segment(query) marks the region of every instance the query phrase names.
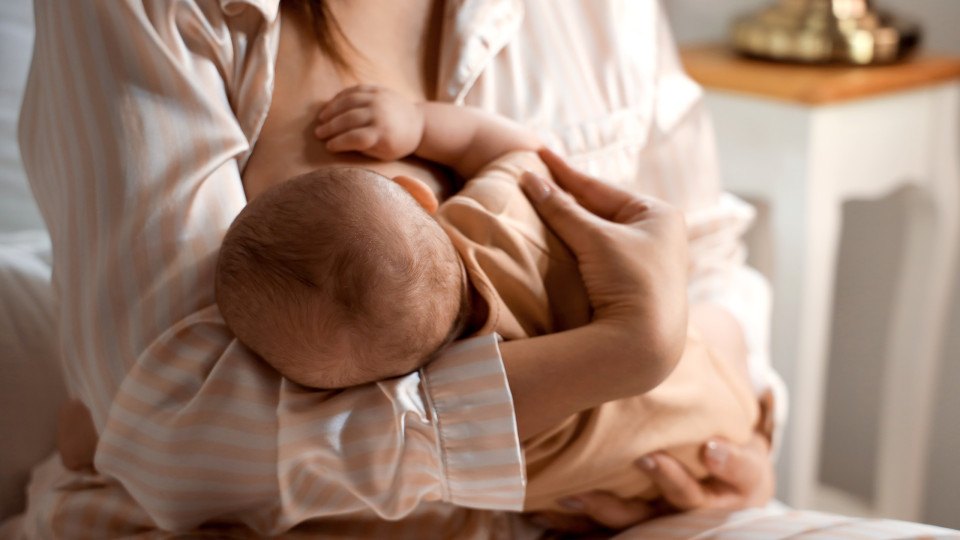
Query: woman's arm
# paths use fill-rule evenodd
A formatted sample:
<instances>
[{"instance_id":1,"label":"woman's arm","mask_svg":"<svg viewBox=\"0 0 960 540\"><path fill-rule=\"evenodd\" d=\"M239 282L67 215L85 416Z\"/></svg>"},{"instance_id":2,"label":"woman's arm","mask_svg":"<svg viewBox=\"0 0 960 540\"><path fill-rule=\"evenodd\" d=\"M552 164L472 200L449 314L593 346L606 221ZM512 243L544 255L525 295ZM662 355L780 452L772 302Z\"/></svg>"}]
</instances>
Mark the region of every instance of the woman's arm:
<instances>
[{"instance_id":1,"label":"woman's arm","mask_svg":"<svg viewBox=\"0 0 960 540\"><path fill-rule=\"evenodd\" d=\"M70 390L88 406L99 436L95 465L100 474L123 486L154 525L180 531L210 519L231 516L264 535L280 533L303 520L348 512L371 512L392 520L407 515L423 500L442 500L480 508L520 508L523 494L523 473L512 400L494 337L462 343L423 371L381 384L338 392L309 392L287 382L234 340L213 303L213 270L222 234L245 203L239 168L266 110L278 31L276 13L255 3L129 1L61 3L37 0L35 56L21 116L20 140L24 163L53 240L55 257L54 286L60 296L60 348ZM128 518L109 509L119 507L80 490L46 500L44 528L98 514L104 538L118 536L109 527ZM483 465L485 481L477 483L478 465Z\"/></svg>"},{"instance_id":2,"label":"woman's arm","mask_svg":"<svg viewBox=\"0 0 960 540\"><path fill-rule=\"evenodd\" d=\"M525 353L523 360L504 358L514 391L521 437L531 436L572 414L612 400L643 394L657 385L670 374L682 355L687 329L686 281L687 255L684 221L681 211L656 199L627 193L574 170L554 154L543 149L540 154L563 189L528 172L520 179L523 188L545 222L575 255L593 311L592 323L583 328L543 337L503 344L504 350Z\"/></svg>"},{"instance_id":3,"label":"woman's arm","mask_svg":"<svg viewBox=\"0 0 960 540\"><path fill-rule=\"evenodd\" d=\"M154 525L180 531L212 519L237 519L262 534L277 534L304 520L352 512L374 512L382 518L399 519L423 502L440 500L479 508L520 509L523 496L522 460L511 390L526 432L537 429L535 418L547 418L532 397L549 390L548 381L518 375L511 387L492 335L461 343L418 373L374 385L335 392L308 391L285 380L235 341L214 305L212 276L220 239L245 202L239 169L266 111L277 36L276 13L258 4L133 1L102 3L36 1L37 43L21 119L20 139L24 163L53 240L55 259L54 284L60 296L61 348L69 387L89 408L99 436L95 464L99 473L124 487ZM79 489L45 500L44 528L98 514L106 538L126 514L111 514L111 504ZM556 359L510 347L504 361L533 375L537 364L549 367ZM570 404L555 402L550 414L561 415L603 400L597 386ZM614 334L626 340L624 350L635 350L633 335ZM553 346L559 359L578 353ZM610 334L584 336L610 344ZM623 373L610 371L610 380L623 380Z\"/></svg>"},{"instance_id":4,"label":"woman's arm","mask_svg":"<svg viewBox=\"0 0 960 540\"><path fill-rule=\"evenodd\" d=\"M775 489L775 477L769 458L769 442L761 433L757 433L744 445L731 445L723 441L712 441L704 446L701 458L711 477L706 481L697 481L679 462L664 454L655 454L637 462L636 466L651 476L664 498L653 501L638 499L623 499L606 492L592 492L565 499L562 504L576 513L537 513L530 518L539 526L572 534L596 533L598 528L605 530L620 530L639 525L626 534L644 538L644 522L666 514L698 509L733 510L764 506L772 499Z\"/></svg>"},{"instance_id":5,"label":"woman's arm","mask_svg":"<svg viewBox=\"0 0 960 540\"><path fill-rule=\"evenodd\" d=\"M721 440L708 441L703 447L702 460L711 477L700 482L674 458L659 452L638 459L636 465L650 475L662 494L662 498L652 502L641 498L626 500L605 492L586 493L557 501L575 514L538 513L533 520L543 527L578 533L594 531L598 526L618 530L645 521L662 513L703 508L737 509L766 504L773 495L775 481L770 453L772 419L770 415L772 397L768 391L761 398L761 415L752 438L743 446L735 446ZM706 330L703 338L709 339L715 354L747 378L746 353L739 324L722 308L707 304L691 306L690 323ZM593 196L616 191L571 169L562 159L547 150L540 154L560 183L566 183L572 179L587 186L593 184ZM539 196L532 199L547 222L552 224L572 209L562 207L545 210Z\"/></svg>"}]
</instances>

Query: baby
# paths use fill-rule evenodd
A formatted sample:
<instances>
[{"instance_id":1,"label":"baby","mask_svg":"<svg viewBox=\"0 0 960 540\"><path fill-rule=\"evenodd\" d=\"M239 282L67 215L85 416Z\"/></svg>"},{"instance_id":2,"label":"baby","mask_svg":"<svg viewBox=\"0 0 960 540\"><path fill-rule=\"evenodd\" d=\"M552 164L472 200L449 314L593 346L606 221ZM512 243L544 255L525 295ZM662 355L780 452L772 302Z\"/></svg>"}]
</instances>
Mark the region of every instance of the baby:
<instances>
[{"instance_id":1,"label":"baby","mask_svg":"<svg viewBox=\"0 0 960 540\"><path fill-rule=\"evenodd\" d=\"M403 175L390 179L368 170L350 167L326 167L278 184L247 204L225 236L217 267L216 294L221 313L237 338L290 380L309 387L331 389L368 383L411 372L425 364L455 338L494 332L509 340L562 331L589 323L591 310L575 257L541 220L516 183L525 170L547 177L549 172L533 151L540 144L534 136L515 123L468 108L438 103L415 104L386 89L364 86L344 90L321 109L317 133L332 151L358 151L384 161L413 155L448 166L467 181L460 191L441 205L425 183ZM702 441L718 436L744 443L758 418L757 401L743 375L714 357L691 329L683 356L670 377L646 394L604 404L576 415L523 443L527 481L525 510L559 509L556 499L598 488L626 497L657 496L651 480L631 463L638 457L656 450L667 450L698 477L706 474L697 454ZM78 445L62 439L59 446L65 463L78 468L92 463L93 446L80 453ZM67 408L78 418L85 411Z\"/></svg>"},{"instance_id":2,"label":"baby","mask_svg":"<svg viewBox=\"0 0 960 540\"><path fill-rule=\"evenodd\" d=\"M430 216L439 208L436 196L423 182L405 175L389 179L364 168L326 167L276 185L246 205L225 236L215 274L217 301L224 318L239 340L291 380L314 388L339 388L372 382L407 373L429 361L442 348L463 333L471 317L476 320L484 307L471 305L472 289L460 257L438 220ZM495 159L516 150L532 151L540 146L536 137L512 122L471 109L438 103L416 104L385 88L359 85L341 92L320 110L317 132L331 151L357 151L386 162L413 155L448 166L463 178L471 178Z\"/></svg>"},{"instance_id":3,"label":"baby","mask_svg":"<svg viewBox=\"0 0 960 540\"><path fill-rule=\"evenodd\" d=\"M415 104L386 89L366 86L346 89L320 111L317 133L332 151L357 151L385 161L413 155L451 167L467 181L461 191L440 205L424 183L406 176L391 178L353 167L326 167L274 186L246 206L228 231L221 250L216 279L217 300L223 316L237 338L292 381L315 388L338 388L377 381L409 372L425 364L455 338L494 332L509 340L567 330L590 322L591 310L576 261L564 244L542 223L516 182L525 169L545 177L549 172L532 150L540 146L537 138L515 123L473 109L438 103ZM650 480L629 464L642 454L667 448L696 474L705 474L695 450L712 435L745 442L757 418L757 400L735 369L716 360L692 331L683 357L669 379L649 393L584 411L524 444L528 482L525 509L556 509L555 499L593 489L606 489L624 496L653 495Z\"/></svg>"},{"instance_id":4,"label":"baby","mask_svg":"<svg viewBox=\"0 0 960 540\"><path fill-rule=\"evenodd\" d=\"M372 382L412 372L462 333L469 308L468 290L462 263L443 229L399 184L364 168L327 167L281 183L250 202L237 218L224 239L217 266L216 295L222 315L238 339L292 381L309 387L331 389Z\"/></svg>"}]
</instances>

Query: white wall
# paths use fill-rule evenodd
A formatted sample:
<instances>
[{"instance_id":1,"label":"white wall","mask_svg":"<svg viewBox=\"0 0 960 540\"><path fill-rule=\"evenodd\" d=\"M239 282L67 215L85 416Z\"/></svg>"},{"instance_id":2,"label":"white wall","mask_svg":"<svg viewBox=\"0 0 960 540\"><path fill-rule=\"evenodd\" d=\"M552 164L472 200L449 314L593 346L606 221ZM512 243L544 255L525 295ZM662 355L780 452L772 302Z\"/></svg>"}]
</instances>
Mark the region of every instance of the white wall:
<instances>
[{"instance_id":1,"label":"white wall","mask_svg":"<svg viewBox=\"0 0 960 540\"><path fill-rule=\"evenodd\" d=\"M875 399L882 375L879 364L872 362L880 357L886 321L885 315L891 303L891 288L901 241L899 232L903 214L902 198L894 196L877 202L857 202L846 205L836 285L835 319L831 347L831 362L821 477L824 481L853 493L869 496L873 483L874 441L877 404ZM960 423L956 420L960 412L960 319L960 279L958 275L942 361L932 448L929 460L924 521L960 529ZM664 0L678 40L681 44L724 40L730 20L738 14L773 4L777 0L729 0L718 2L699 0ZM960 0L886 0L876 4L919 21L924 28L924 48L960 55Z\"/></svg>"}]
</instances>

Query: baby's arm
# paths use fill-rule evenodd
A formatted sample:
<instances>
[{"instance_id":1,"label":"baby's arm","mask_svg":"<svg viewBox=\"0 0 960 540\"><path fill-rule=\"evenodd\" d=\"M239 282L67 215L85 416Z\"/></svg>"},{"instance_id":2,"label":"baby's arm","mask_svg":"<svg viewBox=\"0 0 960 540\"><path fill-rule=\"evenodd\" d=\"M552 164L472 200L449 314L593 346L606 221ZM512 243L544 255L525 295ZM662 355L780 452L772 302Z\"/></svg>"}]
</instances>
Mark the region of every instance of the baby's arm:
<instances>
[{"instance_id":1,"label":"baby's arm","mask_svg":"<svg viewBox=\"0 0 960 540\"><path fill-rule=\"evenodd\" d=\"M486 165L497 158L512 151L525 150L534 151L542 145L534 134L519 124L504 117L491 114L476 108L436 102L420 103L424 116L423 136L415 153L418 157L445 165L453 169L463 178L472 178Z\"/></svg>"},{"instance_id":2,"label":"baby's arm","mask_svg":"<svg viewBox=\"0 0 960 540\"><path fill-rule=\"evenodd\" d=\"M484 112L478 109L437 102L415 103L389 89L368 85L360 85L343 90L322 108L318 115L317 137L327 141L327 149L334 152L357 151L381 160L396 160L412 154L450 167L464 178L473 177L484 166L505 153L520 150L535 150L541 145L534 134L520 125L505 118Z\"/></svg>"}]
</instances>

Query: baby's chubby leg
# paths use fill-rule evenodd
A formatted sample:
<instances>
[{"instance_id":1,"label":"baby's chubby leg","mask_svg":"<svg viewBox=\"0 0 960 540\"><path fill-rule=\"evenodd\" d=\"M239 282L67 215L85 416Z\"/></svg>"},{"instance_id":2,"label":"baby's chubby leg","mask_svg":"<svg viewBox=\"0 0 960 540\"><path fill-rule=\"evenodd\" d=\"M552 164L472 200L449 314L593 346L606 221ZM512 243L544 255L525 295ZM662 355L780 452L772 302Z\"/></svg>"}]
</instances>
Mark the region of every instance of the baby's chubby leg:
<instances>
[{"instance_id":1,"label":"baby's chubby leg","mask_svg":"<svg viewBox=\"0 0 960 540\"><path fill-rule=\"evenodd\" d=\"M98 441L98 437L91 414L85 405L79 400L74 399L69 401L62 406L59 412L57 431L57 447L62 463L66 469L76 471L87 470L94 471L94 455Z\"/></svg>"},{"instance_id":2,"label":"baby's chubby leg","mask_svg":"<svg viewBox=\"0 0 960 540\"><path fill-rule=\"evenodd\" d=\"M713 304L703 303L691 306L689 310L689 317L690 325L696 329L718 359L726 363L736 375L738 375L748 386L751 380L747 364L747 348L742 330L736 319L724 308Z\"/></svg>"},{"instance_id":3,"label":"baby's chubby leg","mask_svg":"<svg viewBox=\"0 0 960 540\"><path fill-rule=\"evenodd\" d=\"M606 403L578 414L563 423L525 442L524 449L528 481L524 510L569 511L557 502L567 497L597 490L609 492L623 499L638 497L651 501L661 495L652 478L632 463L639 457L655 452L665 452L678 461L695 478L705 478L709 473L701 459L703 444L713 438L721 438L740 444L747 442L753 433L760 414L758 403L746 377L730 359L722 359L691 326L682 357L669 377L655 388L643 394Z\"/></svg>"}]
</instances>

